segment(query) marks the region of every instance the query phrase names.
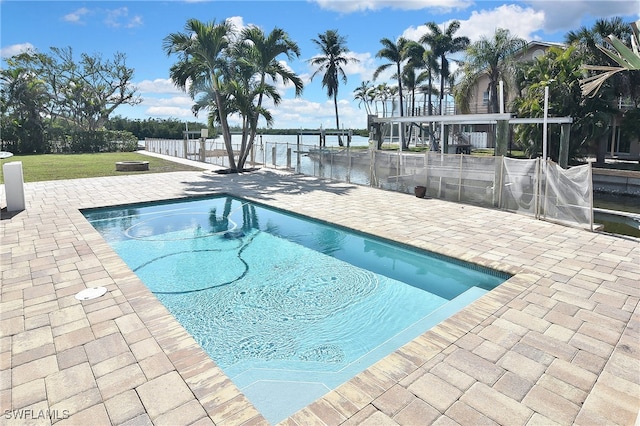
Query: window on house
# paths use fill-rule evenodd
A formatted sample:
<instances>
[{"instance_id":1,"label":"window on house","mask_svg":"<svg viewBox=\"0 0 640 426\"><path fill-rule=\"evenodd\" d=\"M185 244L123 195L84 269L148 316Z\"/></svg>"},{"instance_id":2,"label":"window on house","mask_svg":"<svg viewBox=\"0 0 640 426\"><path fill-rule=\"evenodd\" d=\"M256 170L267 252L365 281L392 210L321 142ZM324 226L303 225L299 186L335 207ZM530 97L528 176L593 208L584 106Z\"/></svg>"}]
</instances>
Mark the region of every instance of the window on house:
<instances>
[{"instance_id":1,"label":"window on house","mask_svg":"<svg viewBox=\"0 0 640 426\"><path fill-rule=\"evenodd\" d=\"M484 92L483 93L483 105L488 105L489 101L489 92L488 90Z\"/></svg>"}]
</instances>

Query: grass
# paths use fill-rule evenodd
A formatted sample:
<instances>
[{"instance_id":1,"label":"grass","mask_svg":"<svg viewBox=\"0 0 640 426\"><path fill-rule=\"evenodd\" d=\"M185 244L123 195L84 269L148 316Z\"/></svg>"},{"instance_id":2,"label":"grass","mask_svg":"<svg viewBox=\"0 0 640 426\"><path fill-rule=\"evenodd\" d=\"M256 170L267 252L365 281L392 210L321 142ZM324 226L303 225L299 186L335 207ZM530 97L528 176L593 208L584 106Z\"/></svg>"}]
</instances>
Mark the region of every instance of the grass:
<instances>
[{"instance_id":1,"label":"grass","mask_svg":"<svg viewBox=\"0 0 640 426\"><path fill-rule=\"evenodd\" d=\"M201 169L162 159L131 152L119 152L115 153L73 154L21 155L2 160L2 163L14 161L22 161L24 182L32 182L110 176L120 176L126 174L135 174L158 173L180 171L197 171ZM115 170L115 164L119 161L149 161L149 171L120 172ZM4 176L0 174L0 183L4 183Z\"/></svg>"}]
</instances>

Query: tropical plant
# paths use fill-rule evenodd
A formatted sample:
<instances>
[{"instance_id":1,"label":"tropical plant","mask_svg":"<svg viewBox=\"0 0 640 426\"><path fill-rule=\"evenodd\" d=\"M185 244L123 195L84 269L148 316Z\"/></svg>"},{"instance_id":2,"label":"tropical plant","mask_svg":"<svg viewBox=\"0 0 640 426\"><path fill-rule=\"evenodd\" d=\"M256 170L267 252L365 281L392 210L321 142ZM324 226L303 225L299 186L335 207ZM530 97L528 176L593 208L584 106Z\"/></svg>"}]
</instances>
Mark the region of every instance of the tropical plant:
<instances>
[{"instance_id":1,"label":"tropical plant","mask_svg":"<svg viewBox=\"0 0 640 426\"><path fill-rule=\"evenodd\" d=\"M338 34L337 30L328 30L324 33L318 34L318 38L310 40L319 48L321 54L312 58L309 62L313 66L317 67L311 77L312 81L317 74L323 73L322 82L322 87L326 88L328 97L333 99L334 103L336 122L336 129L340 130L337 98L340 81L346 84L347 77L343 67L351 62L358 62L357 58L348 56L349 50L346 45L346 38ZM339 136L339 145L344 146L341 137Z\"/></svg>"},{"instance_id":2,"label":"tropical plant","mask_svg":"<svg viewBox=\"0 0 640 426\"><path fill-rule=\"evenodd\" d=\"M387 86L387 91L386 89L387 96L390 101L391 107L391 116L395 116L396 106L396 97L397 99L399 93L399 89L398 86Z\"/></svg>"},{"instance_id":3,"label":"tropical plant","mask_svg":"<svg viewBox=\"0 0 640 426\"><path fill-rule=\"evenodd\" d=\"M492 38L483 37L478 41L473 43L466 49L462 69L463 79L454 89L454 96L458 107L462 113L470 113L470 101L478 87L478 83L483 76L489 77L487 90L489 94L487 113L499 113L498 89L500 80L504 82L504 88L507 93L513 85L514 73L514 63L513 58L514 54L526 46L527 41L513 35L507 29L497 28Z\"/></svg>"},{"instance_id":4,"label":"tropical plant","mask_svg":"<svg viewBox=\"0 0 640 426\"><path fill-rule=\"evenodd\" d=\"M51 47L50 53L40 53L34 50L27 51L6 59L7 66L2 70L3 88L3 111L2 134L5 141L11 139L15 152L48 152L50 138L71 136L75 132L95 132L102 129L113 112L121 105L135 105L141 101L136 88L131 84L134 70L126 66L126 55L117 52L111 60L105 60L99 55L81 54L79 58L74 57L72 49ZM18 114L17 120L7 118L12 114Z\"/></svg>"},{"instance_id":5,"label":"tropical plant","mask_svg":"<svg viewBox=\"0 0 640 426\"><path fill-rule=\"evenodd\" d=\"M195 103L192 109L196 114L202 110L207 110L210 128L216 123L220 125L229 163L229 170L234 172L243 170L254 141L259 118L263 117L269 127L272 123L272 115L263 105L264 96L269 97L276 106L281 98L274 86L267 81L280 79L295 86L297 97L301 94L303 86L300 78L277 62L276 58L283 53L289 58L299 55L298 48L282 30L276 28L266 37L261 30L251 27L239 33L228 21L204 23L195 19L189 19L185 26L185 32L171 34L164 39L164 50L169 55L176 54L181 59L170 68L170 77L176 86L188 92ZM236 116L240 118L241 140L240 148L236 153L233 149L229 116Z\"/></svg>"},{"instance_id":6,"label":"tropical plant","mask_svg":"<svg viewBox=\"0 0 640 426\"><path fill-rule=\"evenodd\" d=\"M45 84L28 70L23 68L0 69L0 80L2 84L0 88L0 107L2 136L1 147L2 151L9 151L13 153L40 153L49 152L45 139L46 119L42 106L49 102L48 95Z\"/></svg>"},{"instance_id":7,"label":"tropical plant","mask_svg":"<svg viewBox=\"0 0 640 426\"><path fill-rule=\"evenodd\" d=\"M432 95L439 93L437 89L433 87L433 79L439 72L439 65L437 59L431 50L417 42L411 41L407 47L407 66L421 72L416 77L416 81L420 83L427 82L427 84L420 86L420 90L428 97L428 106L425 110L431 116L433 112L431 99ZM425 106L427 101L425 97Z\"/></svg>"},{"instance_id":8,"label":"tropical plant","mask_svg":"<svg viewBox=\"0 0 640 426\"><path fill-rule=\"evenodd\" d=\"M381 39L380 42L383 46L376 54L377 58L387 59L389 62L381 65L375 70L373 75L374 81L383 72L392 66L395 67L395 72L392 77L397 79L398 85L400 116L404 115L403 97L402 78L402 64L407 58L407 47L410 41L405 38L401 37L394 43L391 39L385 38Z\"/></svg>"},{"instance_id":9,"label":"tropical plant","mask_svg":"<svg viewBox=\"0 0 640 426\"><path fill-rule=\"evenodd\" d=\"M437 74L439 69L437 61L432 52L419 43L412 41L406 47L407 62L405 69L407 76L407 80L412 81L413 86L413 98L415 101L415 90L419 89L425 96L424 104L427 105L426 97L428 97L428 107L423 109L428 115L432 115L431 95L437 93L437 89L433 88L432 82L434 74ZM415 112L415 105L412 107ZM422 84L427 81L426 85Z\"/></svg>"},{"instance_id":10,"label":"tropical plant","mask_svg":"<svg viewBox=\"0 0 640 426\"><path fill-rule=\"evenodd\" d=\"M449 81L451 74L447 55L463 51L469 45L470 41L466 36L457 37L453 36L460 26L460 22L454 19L443 32L435 22L427 22L426 24L428 31L425 35L420 38L420 43L429 45L434 56L439 59L440 77L440 114L442 114L442 108L445 91L445 82Z\"/></svg>"},{"instance_id":11,"label":"tropical plant","mask_svg":"<svg viewBox=\"0 0 640 426\"><path fill-rule=\"evenodd\" d=\"M594 152L606 137L616 111L607 100L607 96L595 98L586 98L582 96L579 82L582 77L581 65L583 60L582 55L574 45L565 49L558 47L551 47L545 55L528 64L523 64L518 73L518 84L523 94L514 101L514 108L518 116L523 117L542 118L544 113L544 88L548 85L548 113L553 116L569 116L573 117L568 155L571 162L575 162ZM534 124L522 124L515 127L515 142L530 157L536 157L542 150L542 126ZM550 159L558 161L560 130L557 125L549 128L548 151Z\"/></svg>"},{"instance_id":12,"label":"tropical plant","mask_svg":"<svg viewBox=\"0 0 640 426\"><path fill-rule=\"evenodd\" d=\"M175 85L182 90L187 91L196 102L196 110L212 106L209 113L209 125L216 121L220 124L231 170L238 170L232 144L228 120L228 112L230 97L225 87L231 73L230 65L227 60L230 56L229 50L234 29L229 22L216 23L215 21L204 23L196 19L189 19L185 25L185 32L171 33L164 39L163 48L167 55L179 55L180 60L170 67L170 76Z\"/></svg>"},{"instance_id":13,"label":"tropical plant","mask_svg":"<svg viewBox=\"0 0 640 426\"><path fill-rule=\"evenodd\" d=\"M358 86L354 92L354 100L358 100L358 107L364 103L365 109L367 115L372 115L371 104L373 99L371 95L373 87L370 81L364 81Z\"/></svg>"},{"instance_id":14,"label":"tropical plant","mask_svg":"<svg viewBox=\"0 0 640 426\"><path fill-rule=\"evenodd\" d=\"M298 45L290 39L287 33L279 28L275 28L267 36L259 27L251 26L242 30L241 41L238 45L237 55L239 62L252 70L252 75L259 77L258 96L256 107L259 111L262 107L264 95L268 92L275 105L279 105L280 97L267 80L275 82L281 79L284 84L293 84L296 96L301 96L303 89L303 83L299 76L281 64L277 58L284 54L289 60L300 57L300 51ZM245 148L252 146L257 132L258 115L254 115L250 123L250 137L247 145L243 142L241 149L245 157L240 159L243 164L250 150Z\"/></svg>"},{"instance_id":15,"label":"tropical plant","mask_svg":"<svg viewBox=\"0 0 640 426\"><path fill-rule=\"evenodd\" d=\"M565 38L583 57L581 67L583 74L580 80L582 94L589 98L584 102L589 102L591 98L599 99L610 104L612 110L616 109L621 103L634 106L636 111L640 105L640 69L633 69L640 64L638 22L628 25L620 16L608 19L598 19L591 28L583 27L577 31L568 33ZM633 108L626 111L617 111L617 121L620 126L622 138L634 138L638 134L637 113ZM602 137L596 153L596 164L604 164L607 148L607 137Z\"/></svg>"},{"instance_id":16,"label":"tropical plant","mask_svg":"<svg viewBox=\"0 0 640 426\"><path fill-rule=\"evenodd\" d=\"M382 113L383 117L387 115L387 102L390 97L390 86L386 83L381 83L374 88L374 96L376 100L376 113L378 113L377 101L380 101L382 108Z\"/></svg>"},{"instance_id":17,"label":"tropical plant","mask_svg":"<svg viewBox=\"0 0 640 426\"><path fill-rule=\"evenodd\" d=\"M613 21L616 25L606 25L606 21L597 21L596 28L602 34L610 34L601 40L607 43L612 47L606 47L601 43L597 43L588 31L589 30L583 28L579 33L570 33L567 37L569 41L577 42L585 37L589 42L588 46L597 48L616 64L614 65L584 65L585 70L598 71L599 73L581 80L581 87L584 96L595 96L598 91L607 80L616 74L621 71L640 71L640 33L638 28L640 25L640 20L630 24L631 28L631 33L628 38L631 48L624 44L624 31L620 31L621 20L618 18ZM594 57L594 62L598 60ZM636 84L638 79L636 75Z\"/></svg>"}]
</instances>

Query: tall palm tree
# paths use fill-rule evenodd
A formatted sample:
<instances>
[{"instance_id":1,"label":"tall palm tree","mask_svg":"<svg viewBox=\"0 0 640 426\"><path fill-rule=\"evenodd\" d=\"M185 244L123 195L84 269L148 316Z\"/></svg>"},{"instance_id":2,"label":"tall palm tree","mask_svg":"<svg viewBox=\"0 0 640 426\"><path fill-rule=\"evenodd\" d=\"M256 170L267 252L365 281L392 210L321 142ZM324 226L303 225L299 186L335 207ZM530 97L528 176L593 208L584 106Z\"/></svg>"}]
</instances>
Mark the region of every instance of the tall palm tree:
<instances>
[{"instance_id":1,"label":"tall palm tree","mask_svg":"<svg viewBox=\"0 0 640 426\"><path fill-rule=\"evenodd\" d=\"M433 106L431 100L432 94L438 94L438 90L433 87L433 78L440 74L440 68L438 62L437 57L432 50L425 48L423 54L423 61L425 68L425 72L427 76L428 84L427 82L428 98L428 115L433 115Z\"/></svg>"},{"instance_id":2,"label":"tall palm tree","mask_svg":"<svg viewBox=\"0 0 640 426\"><path fill-rule=\"evenodd\" d=\"M318 38L310 40L321 50L321 55L314 57L309 61L311 65L318 67L311 77L312 80L318 73L323 73L322 86L326 88L328 97L333 98L336 118L336 129L340 130L337 98L339 85L340 81L346 84L347 77L343 67L351 62L358 62L358 59L348 56L349 50L346 45L346 38L338 34L337 30L328 30L324 33L318 34ZM344 145L339 135L339 146Z\"/></svg>"},{"instance_id":3,"label":"tall palm tree","mask_svg":"<svg viewBox=\"0 0 640 426\"><path fill-rule=\"evenodd\" d=\"M259 27L251 26L244 29L241 33L241 42L237 57L241 65L249 67L259 80L256 109L261 110L265 93L272 99L275 105L279 105L280 97L271 85L267 85L267 77L274 82L281 79L284 84L290 83L294 85L296 97L302 95L303 85L302 79L293 72L285 67L276 59L283 54L290 60L300 56L300 50L297 44L291 40L286 32L279 28L274 28L267 36ZM244 164L253 144L256 135L257 125L259 115L255 113L250 123L250 137L248 143L240 149L244 154L244 158L240 157L240 162Z\"/></svg>"},{"instance_id":4,"label":"tall palm tree","mask_svg":"<svg viewBox=\"0 0 640 426\"><path fill-rule=\"evenodd\" d=\"M228 121L228 109L229 101L228 96L224 93L223 88L229 74L228 64L226 60L233 28L227 21L220 23L214 21L204 23L196 19L189 19L185 26L185 32L171 33L163 40L163 49L167 55L177 54L181 59L170 68L170 77L176 86L183 90L188 90L193 95L198 88L210 93L215 104L215 112L216 118L222 129L223 138L228 156L230 169L237 170Z\"/></svg>"},{"instance_id":5,"label":"tall palm tree","mask_svg":"<svg viewBox=\"0 0 640 426\"><path fill-rule=\"evenodd\" d=\"M462 70L463 76L462 82L455 88L455 95L456 103L463 113L470 113L469 102L482 76L487 76L489 80L488 88L489 96L487 112L492 113L499 112L498 88L500 80L504 81L507 91L513 84L513 55L527 45L525 40L511 34L508 29L497 28L492 38L484 37L467 48Z\"/></svg>"},{"instance_id":6,"label":"tall palm tree","mask_svg":"<svg viewBox=\"0 0 640 426\"><path fill-rule=\"evenodd\" d=\"M449 62L447 55L462 51L467 48L471 41L466 37L454 37L455 32L460 28L460 21L454 20L449 24L444 33L435 22L428 22L425 24L430 32L421 37L420 42L428 44L436 57L440 59L440 114L442 114L442 106L444 97L444 93L445 82L449 80L451 73L450 74Z\"/></svg>"},{"instance_id":7,"label":"tall palm tree","mask_svg":"<svg viewBox=\"0 0 640 426\"><path fill-rule=\"evenodd\" d=\"M417 42L411 41L406 48L407 62L406 69L414 69L407 72L416 72L415 81L416 87L426 81L428 85L420 86L421 91L426 94L428 94L429 99L428 114L432 115L431 95L437 91L433 89L432 84L433 75L438 73L438 64L431 50L425 48L424 46Z\"/></svg>"},{"instance_id":8,"label":"tall palm tree","mask_svg":"<svg viewBox=\"0 0 640 426\"><path fill-rule=\"evenodd\" d=\"M380 43L384 46L376 54L377 58L387 59L389 62L378 67L375 71L373 75L374 80L384 71L390 67L395 66L395 72L394 77L397 78L400 106L400 116L404 116L403 100L402 77L402 64L407 58L407 47L410 41L405 38L401 37L395 43L391 40L387 38L380 39Z\"/></svg>"}]
</instances>

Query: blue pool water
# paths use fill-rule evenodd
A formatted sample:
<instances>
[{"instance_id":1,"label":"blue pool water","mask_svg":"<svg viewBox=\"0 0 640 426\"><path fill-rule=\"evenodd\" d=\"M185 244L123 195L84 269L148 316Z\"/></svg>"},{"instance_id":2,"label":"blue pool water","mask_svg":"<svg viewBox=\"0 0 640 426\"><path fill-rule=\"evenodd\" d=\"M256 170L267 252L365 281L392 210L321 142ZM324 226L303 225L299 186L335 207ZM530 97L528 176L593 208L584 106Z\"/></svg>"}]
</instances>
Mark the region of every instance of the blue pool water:
<instances>
[{"instance_id":1,"label":"blue pool water","mask_svg":"<svg viewBox=\"0 0 640 426\"><path fill-rule=\"evenodd\" d=\"M270 422L275 423L289 416L457 311L507 279L506 275L404 247L399 245L230 197L224 196L84 211L85 216L140 278Z\"/></svg>"}]
</instances>

